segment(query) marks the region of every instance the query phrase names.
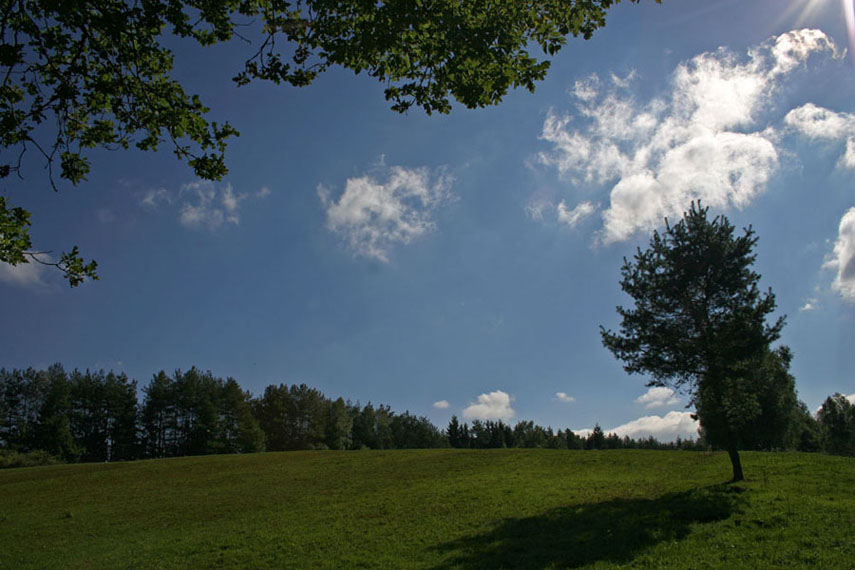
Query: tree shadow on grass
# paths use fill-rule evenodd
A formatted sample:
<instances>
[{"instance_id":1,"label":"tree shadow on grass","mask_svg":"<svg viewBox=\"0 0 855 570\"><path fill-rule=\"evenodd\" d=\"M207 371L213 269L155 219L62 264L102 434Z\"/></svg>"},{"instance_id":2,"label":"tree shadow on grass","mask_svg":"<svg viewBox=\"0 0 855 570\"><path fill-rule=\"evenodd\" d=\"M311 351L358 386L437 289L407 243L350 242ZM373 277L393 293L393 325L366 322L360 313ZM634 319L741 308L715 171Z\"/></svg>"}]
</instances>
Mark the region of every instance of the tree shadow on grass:
<instances>
[{"instance_id":1,"label":"tree shadow on grass","mask_svg":"<svg viewBox=\"0 0 855 570\"><path fill-rule=\"evenodd\" d=\"M679 493L668 494L656 499L616 499L604 502L556 508L537 516L504 520L492 530L439 545L435 549L452 556L434 569L460 568L465 569L497 569L501 568L536 569L552 567L575 568L601 561L626 563L659 542L681 540L689 534L691 525L724 520L743 509L744 499L740 495L742 488L728 485L718 485Z\"/></svg>"}]
</instances>

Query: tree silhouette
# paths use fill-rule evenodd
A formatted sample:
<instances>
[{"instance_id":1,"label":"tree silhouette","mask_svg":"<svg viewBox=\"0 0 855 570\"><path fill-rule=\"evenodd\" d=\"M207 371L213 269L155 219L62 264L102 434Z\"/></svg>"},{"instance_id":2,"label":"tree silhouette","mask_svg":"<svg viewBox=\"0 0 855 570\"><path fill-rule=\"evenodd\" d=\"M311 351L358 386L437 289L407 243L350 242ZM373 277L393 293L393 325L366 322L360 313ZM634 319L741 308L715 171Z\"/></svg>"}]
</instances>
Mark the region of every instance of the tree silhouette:
<instances>
[{"instance_id":1,"label":"tree silhouette","mask_svg":"<svg viewBox=\"0 0 855 570\"><path fill-rule=\"evenodd\" d=\"M769 381L769 374L786 375L790 352L772 352L769 345L779 337L784 321L783 316L770 325L765 320L775 308L775 297L770 290L762 295L757 285L761 276L751 269L757 237L749 226L741 236L734 236L734 228L724 215L708 219L708 209L695 202L676 225L666 224L665 232L654 232L647 250L638 250L632 261L624 259L620 287L634 299L635 308L617 307L622 322L618 333L601 328L602 342L623 364L628 373L647 373L654 377L647 385L687 388L705 436L710 442L727 450L732 463L734 482L744 478L738 451L752 425L763 416L772 386L781 384ZM792 382L786 388L795 407Z\"/></svg>"}]
</instances>

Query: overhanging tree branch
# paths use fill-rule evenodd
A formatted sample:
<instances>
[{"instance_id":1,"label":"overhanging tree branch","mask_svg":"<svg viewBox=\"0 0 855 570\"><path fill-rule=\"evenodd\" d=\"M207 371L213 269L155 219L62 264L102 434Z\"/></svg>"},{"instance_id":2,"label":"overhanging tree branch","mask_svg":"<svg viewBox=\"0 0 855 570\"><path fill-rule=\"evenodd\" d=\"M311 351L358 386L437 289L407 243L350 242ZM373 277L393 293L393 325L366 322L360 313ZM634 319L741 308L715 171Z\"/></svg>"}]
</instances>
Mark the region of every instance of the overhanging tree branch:
<instances>
[{"instance_id":1,"label":"overhanging tree branch","mask_svg":"<svg viewBox=\"0 0 855 570\"><path fill-rule=\"evenodd\" d=\"M167 34L206 46L236 39L247 43L255 32L260 45L233 79L239 87L257 79L305 87L333 64L367 74L386 85L384 93L394 111L405 112L414 105L429 113L451 111L451 98L472 109L499 103L510 88L523 87L531 91L546 75L550 58L566 44L566 35L589 37L605 23L605 13L621 0L604 0L519 2L515 0L437 0L432 2L324 0L86 0L71 2L40 0L6 0L0 8L0 76L0 152L18 151L17 165L4 165L21 176L21 157L29 143L38 148L48 168L48 183L56 190L53 165L59 159L59 178L77 186L85 180L91 168L86 152L93 148L127 148L132 144L141 150L155 150L167 140L179 160L186 162L200 179L217 180L228 174L224 156L227 139L239 133L227 122L220 125L207 119L208 109L172 78L173 53L159 43ZM26 263L25 249L15 249L16 237L26 233L26 226L9 227L16 216L7 217L8 244L0 251L0 263ZM53 119L54 141L37 141L36 128ZM91 266L73 255L69 267L85 271ZM543 56L529 55L530 45L540 46ZM237 21L246 20L257 24L245 26Z\"/></svg>"}]
</instances>

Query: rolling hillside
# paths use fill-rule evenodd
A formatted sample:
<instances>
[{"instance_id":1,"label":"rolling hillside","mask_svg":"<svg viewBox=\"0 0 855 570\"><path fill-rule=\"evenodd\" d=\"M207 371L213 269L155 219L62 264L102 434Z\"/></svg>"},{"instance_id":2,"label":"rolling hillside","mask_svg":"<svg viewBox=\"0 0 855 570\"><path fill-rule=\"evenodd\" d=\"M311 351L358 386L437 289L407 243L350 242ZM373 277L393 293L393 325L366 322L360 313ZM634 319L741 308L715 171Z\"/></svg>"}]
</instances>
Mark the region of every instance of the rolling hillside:
<instances>
[{"instance_id":1,"label":"rolling hillside","mask_svg":"<svg viewBox=\"0 0 855 570\"><path fill-rule=\"evenodd\" d=\"M0 471L0 568L204 568L266 567L285 568L745 568L852 568L854 564L855 460L812 454L744 453L747 481L738 485L721 484L730 474L727 455L684 452L630 451L577 452L540 450L301 452L199 457L111 464L68 465Z\"/></svg>"}]
</instances>

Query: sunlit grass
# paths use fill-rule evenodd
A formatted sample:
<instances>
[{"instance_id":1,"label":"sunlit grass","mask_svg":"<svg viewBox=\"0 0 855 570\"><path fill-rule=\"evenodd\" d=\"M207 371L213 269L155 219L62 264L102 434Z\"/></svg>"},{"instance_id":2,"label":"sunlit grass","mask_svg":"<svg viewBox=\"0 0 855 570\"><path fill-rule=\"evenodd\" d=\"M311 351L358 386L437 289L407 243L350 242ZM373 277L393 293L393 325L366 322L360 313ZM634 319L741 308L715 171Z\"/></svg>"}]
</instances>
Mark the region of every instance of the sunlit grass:
<instances>
[{"instance_id":1,"label":"sunlit grass","mask_svg":"<svg viewBox=\"0 0 855 570\"><path fill-rule=\"evenodd\" d=\"M850 568L855 557L852 523L855 518L855 460L806 454L744 454L747 481L738 485L721 484L730 473L726 455L683 452L629 451L581 452L539 450L427 451L277 453L164 460L120 464L56 466L0 471L0 568L188 568L215 567L336 568L611 568L618 567L715 568L801 567Z\"/></svg>"}]
</instances>

